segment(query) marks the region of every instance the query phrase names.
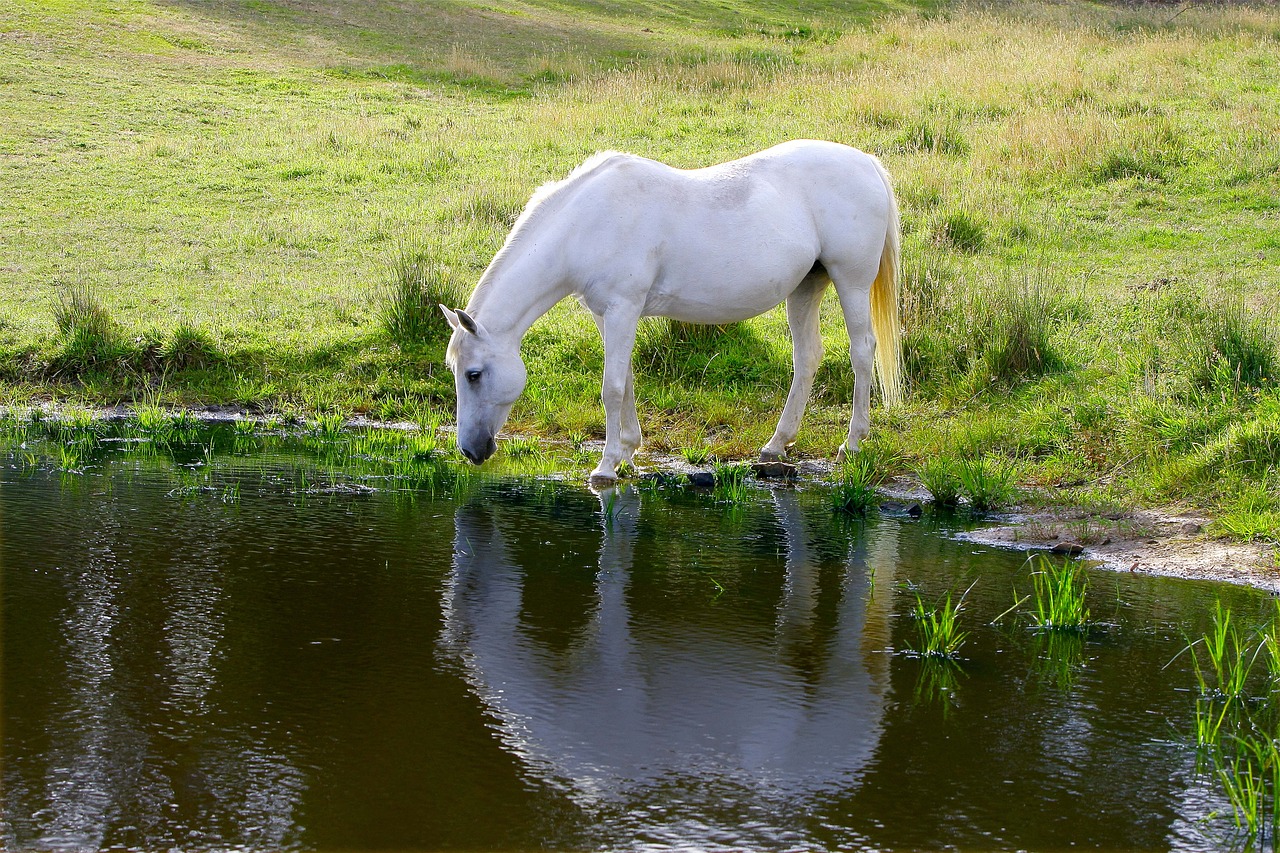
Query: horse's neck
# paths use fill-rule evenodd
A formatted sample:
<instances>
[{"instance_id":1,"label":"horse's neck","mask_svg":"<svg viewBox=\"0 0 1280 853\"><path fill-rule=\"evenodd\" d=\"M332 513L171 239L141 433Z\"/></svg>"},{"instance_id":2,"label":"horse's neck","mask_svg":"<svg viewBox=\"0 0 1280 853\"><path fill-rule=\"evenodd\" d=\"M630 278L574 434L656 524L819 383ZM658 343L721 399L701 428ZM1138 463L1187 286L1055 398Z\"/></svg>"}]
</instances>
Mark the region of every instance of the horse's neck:
<instances>
[{"instance_id":1,"label":"horse's neck","mask_svg":"<svg viewBox=\"0 0 1280 853\"><path fill-rule=\"evenodd\" d=\"M534 322L549 311L558 302L571 294L571 285L565 272L558 263L558 252L534 251L529 247L515 244L505 248L486 271L467 309L491 334L519 341Z\"/></svg>"}]
</instances>

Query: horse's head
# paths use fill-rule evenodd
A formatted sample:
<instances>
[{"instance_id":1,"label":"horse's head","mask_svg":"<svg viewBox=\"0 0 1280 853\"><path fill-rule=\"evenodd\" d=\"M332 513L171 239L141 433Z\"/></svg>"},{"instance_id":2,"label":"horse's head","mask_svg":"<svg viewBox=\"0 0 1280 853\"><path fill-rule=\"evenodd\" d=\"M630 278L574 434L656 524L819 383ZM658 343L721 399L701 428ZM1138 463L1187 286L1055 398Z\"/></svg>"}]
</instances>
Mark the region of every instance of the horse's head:
<instances>
[{"instance_id":1,"label":"horse's head","mask_svg":"<svg viewBox=\"0 0 1280 853\"><path fill-rule=\"evenodd\" d=\"M512 406L525 388L527 373L517 347L495 339L483 326L461 309L456 311L440 305L453 330L445 361L454 374L457 402L457 441L459 449L467 459L476 464L482 463L493 454L496 448L495 437L506 421Z\"/></svg>"}]
</instances>

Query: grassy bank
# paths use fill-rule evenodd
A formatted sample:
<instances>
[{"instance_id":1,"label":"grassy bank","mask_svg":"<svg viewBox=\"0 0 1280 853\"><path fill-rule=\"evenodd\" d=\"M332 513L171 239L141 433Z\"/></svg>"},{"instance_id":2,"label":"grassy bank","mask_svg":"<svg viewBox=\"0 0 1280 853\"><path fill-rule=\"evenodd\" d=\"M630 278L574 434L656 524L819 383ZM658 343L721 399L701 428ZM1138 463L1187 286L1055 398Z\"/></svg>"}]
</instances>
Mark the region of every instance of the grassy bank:
<instances>
[{"instance_id":1,"label":"grassy bank","mask_svg":"<svg viewBox=\"0 0 1280 853\"><path fill-rule=\"evenodd\" d=\"M901 469L989 466L1052 500L1113 504L1188 502L1216 511L1222 530L1241 536L1280 536L1280 364L1274 320L1280 235L1280 15L1273 7L1175 8L1068 4L971 7L845 2L685 4L578 2L398 3L186 2L17 2L0 11L0 395L8 402L239 403L270 411L436 420L452 406L451 378L442 365L443 333L417 289L451 282L461 303L532 190L602 148L624 149L687 167L721 161L794 137L832 138L880 154L896 180L904 215L907 406L875 416L875 439ZM638 399L649 448L746 457L768 439L791 374L782 310L708 336L652 322L637 345ZM525 339L531 385L513 415L512 431L576 439L602 435L600 341L582 310L562 304ZM829 456L844 432L851 380L839 313L832 299L823 307L827 354L797 452Z\"/></svg>"}]
</instances>

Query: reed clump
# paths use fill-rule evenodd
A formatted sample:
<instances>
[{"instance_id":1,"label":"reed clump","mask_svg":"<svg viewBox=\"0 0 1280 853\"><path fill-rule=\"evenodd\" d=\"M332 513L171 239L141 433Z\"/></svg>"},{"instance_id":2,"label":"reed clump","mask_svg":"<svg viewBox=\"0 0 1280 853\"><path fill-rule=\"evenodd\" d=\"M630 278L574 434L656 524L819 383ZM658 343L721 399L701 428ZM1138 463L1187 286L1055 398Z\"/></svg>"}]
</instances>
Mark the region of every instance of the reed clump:
<instances>
[{"instance_id":1,"label":"reed clump","mask_svg":"<svg viewBox=\"0 0 1280 853\"><path fill-rule=\"evenodd\" d=\"M969 632L960 628L959 620L969 589L954 600L950 590L930 607L917 592L911 614L917 629L917 642L912 648L915 653L923 658L954 660L959 659L959 651L969 637Z\"/></svg>"},{"instance_id":2,"label":"reed clump","mask_svg":"<svg viewBox=\"0 0 1280 853\"><path fill-rule=\"evenodd\" d=\"M1090 624L1090 611L1087 603L1088 577L1082 566L1074 561L1057 564L1041 555L1036 557L1034 569L1031 574L1033 603L1029 615L1036 629L1046 631L1056 631L1085 632Z\"/></svg>"},{"instance_id":3,"label":"reed clump","mask_svg":"<svg viewBox=\"0 0 1280 853\"><path fill-rule=\"evenodd\" d=\"M1210 630L1188 643L1183 653L1190 654L1198 692L1194 707L1194 737L1199 753L1200 767L1208 772L1231 805L1238 845L1245 849L1272 849L1280 835L1280 814L1277 810L1280 793L1280 601L1270 621L1258 628L1248 628L1219 600L1215 605Z\"/></svg>"}]
</instances>

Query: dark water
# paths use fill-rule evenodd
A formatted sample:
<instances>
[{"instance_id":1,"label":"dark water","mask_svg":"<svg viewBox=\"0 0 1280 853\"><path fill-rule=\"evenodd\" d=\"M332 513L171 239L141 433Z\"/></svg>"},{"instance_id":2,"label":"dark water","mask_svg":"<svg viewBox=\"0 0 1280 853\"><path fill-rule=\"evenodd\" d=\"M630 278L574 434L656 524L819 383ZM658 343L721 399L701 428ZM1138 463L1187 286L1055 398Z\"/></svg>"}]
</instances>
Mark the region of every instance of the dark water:
<instances>
[{"instance_id":1,"label":"dark water","mask_svg":"<svg viewBox=\"0 0 1280 853\"><path fill-rule=\"evenodd\" d=\"M1030 587L1024 556L952 540L953 520L835 517L820 489L761 491L745 505L728 506L707 493L642 491L604 497L560 483L455 483L446 496L333 473L301 475L297 458L173 459L106 453L77 474L57 473L51 463L0 454L0 558L3 570L3 839L6 849L494 850L587 849L919 850L1216 849L1230 823L1229 808L1197 772L1189 738L1194 680L1179 652L1186 634L1204 630L1215 596L1249 619L1270 615L1272 603L1250 590L1094 572L1089 604L1107 627L1083 640L1049 641L1017 617L986 625ZM956 670L905 655L916 637L913 587L927 600L976 582L961 621L972 632Z\"/></svg>"}]
</instances>

